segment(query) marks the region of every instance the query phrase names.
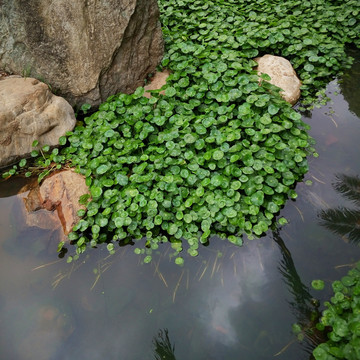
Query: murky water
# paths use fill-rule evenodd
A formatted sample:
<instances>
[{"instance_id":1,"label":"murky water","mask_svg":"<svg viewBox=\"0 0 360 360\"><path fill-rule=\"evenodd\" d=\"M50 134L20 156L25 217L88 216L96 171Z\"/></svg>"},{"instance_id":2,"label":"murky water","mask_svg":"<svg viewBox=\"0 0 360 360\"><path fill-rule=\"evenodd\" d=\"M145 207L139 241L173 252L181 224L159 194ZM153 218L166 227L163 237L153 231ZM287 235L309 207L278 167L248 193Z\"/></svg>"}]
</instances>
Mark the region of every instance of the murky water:
<instances>
[{"instance_id":1,"label":"murky water","mask_svg":"<svg viewBox=\"0 0 360 360\"><path fill-rule=\"evenodd\" d=\"M281 212L290 222L275 234L270 233L260 240L246 241L242 249L215 238L209 246L202 248L197 258L185 257L185 265L181 268L169 260L170 249L164 244L151 264L143 264L131 246L119 248L115 255L109 257L106 249L90 250L83 260L69 264L56 256L57 239L51 231L30 229L23 225L20 200L11 195L16 191L0 184L0 355L0 359L40 360L157 359L164 353L163 359L192 360L233 359L260 360L272 358L277 353L276 359L309 359L309 340L298 344L291 330L291 325L296 322L306 323L306 315L311 309L311 296L324 301L328 292L317 293L309 288L312 279L325 279L328 284L348 271L348 265L360 260L360 249L357 243L335 234L319 223L319 210L341 206L354 207L332 187L336 174L360 175L360 129L359 106L360 93L359 54L358 61L346 76L340 88L336 82L329 83L328 92L333 101L325 107L314 110L306 120L312 127L311 134L316 139L319 158L310 159L310 171L305 178L313 182L311 187L299 182L297 189L299 196L296 201L289 201Z\"/></svg>"}]
</instances>

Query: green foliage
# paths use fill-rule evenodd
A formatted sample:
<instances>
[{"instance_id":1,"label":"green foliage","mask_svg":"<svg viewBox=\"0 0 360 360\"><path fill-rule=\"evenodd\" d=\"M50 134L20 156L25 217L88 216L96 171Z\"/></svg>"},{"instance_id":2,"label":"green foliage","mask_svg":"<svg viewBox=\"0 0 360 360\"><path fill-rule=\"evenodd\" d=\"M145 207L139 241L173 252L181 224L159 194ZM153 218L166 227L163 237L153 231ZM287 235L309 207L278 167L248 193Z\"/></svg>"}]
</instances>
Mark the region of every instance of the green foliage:
<instances>
[{"instance_id":1,"label":"green foliage","mask_svg":"<svg viewBox=\"0 0 360 360\"><path fill-rule=\"evenodd\" d=\"M30 154L32 159L21 159L19 163L1 174L3 178L8 178L14 175L18 174L22 174L26 177L30 177L36 175L38 176L38 182L40 183L43 179L53 171L58 170L65 167L66 157L58 148L51 149L49 145L45 145L40 147L38 140L34 140L31 146L38 149L36 150L32 150ZM62 138L66 141L66 137L64 135Z\"/></svg>"},{"instance_id":2,"label":"green foliage","mask_svg":"<svg viewBox=\"0 0 360 360\"><path fill-rule=\"evenodd\" d=\"M182 240L187 241L189 254L195 256L200 243L206 243L211 235L216 234L237 245L242 245L241 235L245 233L259 236L268 230L280 208L294 191L290 188L308 171L306 156L310 141L306 131L307 127L292 107L282 100L277 92L269 93L267 87L259 86L257 75L244 75L246 85L255 84L250 93L265 104L248 103L241 99L218 103L215 98L205 104L197 99L199 87L206 80L191 78L191 86L198 89L192 96L188 95L189 87L148 99L140 95L144 91L140 88L132 95L120 94L109 98L107 102L101 105L99 111L84 119L84 126L78 126L66 139L67 146L60 153L85 176L93 199L87 204L87 212L71 235L71 239L84 238L76 247L79 253L85 250L87 242L93 245L109 240L136 239L147 238L145 253L146 262L151 261L151 252L158 248L158 244L169 240L174 251L175 262L180 265L184 262L178 255L183 248ZM277 116L269 116L267 109L272 104L277 107Z\"/></svg>"},{"instance_id":3,"label":"green foliage","mask_svg":"<svg viewBox=\"0 0 360 360\"><path fill-rule=\"evenodd\" d=\"M313 280L311 284L314 289L317 290L323 290L325 285L323 280Z\"/></svg>"},{"instance_id":4,"label":"green foliage","mask_svg":"<svg viewBox=\"0 0 360 360\"><path fill-rule=\"evenodd\" d=\"M341 281L333 281L332 286L334 294L330 302L325 302L326 310L323 311L320 321L316 326L319 330L330 329L328 333L328 341L319 345L314 349L313 354L316 360L344 359L351 360L355 360L360 359L360 266L360 261L355 268L350 270L347 275L342 278Z\"/></svg>"},{"instance_id":5,"label":"green foliage","mask_svg":"<svg viewBox=\"0 0 360 360\"><path fill-rule=\"evenodd\" d=\"M360 48L360 2L356 0L314 0L304 1L288 0L282 1L256 0L224 0L220 1L188 0L159 0L161 16L166 43L167 52L162 65L169 67L174 73L174 78L182 78L187 75L205 78L207 82L213 84L211 88L211 98L226 99L226 88L244 84L246 77L239 78L239 74L250 73L255 64L252 59L265 54L282 56L290 60L302 82L302 103L308 107L325 96L324 89L330 78L336 76L344 67L348 67L353 60L345 54L345 43L353 43ZM277 108L272 106L268 112L274 114ZM245 91L251 89L251 85L244 86ZM252 102L263 103L253 97Z\"/></svg>"},{"instance_id":6,"label":"green foliage","mask_svg":"<svg viewBox=\"0 0 360 360\"><path fill-rule=\"evenodd\" d=\"M91 109L91 105L86 103L82 105L80 109L83 113L83 114L87 114L90 110Z\"/></svg>"},{"instance_id":7,"label":"green foliage","mask_svg":"<svg viewBox=\"0 0 360 360\"><path fill-rule=\"evenodd\" d=\"M286 200L297 196L293 188L308 170L307 155L313 151L307 125L302 122L301 115L282 99L276 86L269 84L269 75L263 74L261 83L254 68L257 64L252 58L267 53L286 56L291 60L303 82L303 104L310 104L317 96L317 89L321 89L330 78L351 61L344 54L344 44L349 41L358 44L358 5L356 1L336 2L314 1L246 1L160 0L161 18L167 51L161 65L172 70L163 96L156 90L150 99L143 96L144 88L138 88L132 95L122 94L112 96L72 131L58 140L63 149L58 153L48 153L49 149L36 149L32 155L37 165L46 168L39 179L46 175L53 163L60 164L69 163L85 176L93 199L80 199L88 208L83 218L68 236L77 246L77 255L90 247L106 241L109 252L114 252L113 241L130 241L146 237L145 249L135 249L136 253L145 255L144 262L151 262L151 254L161 242L170 241L176 263L182 265L183 259L179 254L187 242L189 255L197 256L199 244L208 242L210 236L216 234L238 246L242 245L242 234L246 233L249 237L260 236L268 230ZM281 218L278 222L283 226L287 219ZM88 105L83 105L83 112L88 111Z\"/></svg>"}]
</instances>

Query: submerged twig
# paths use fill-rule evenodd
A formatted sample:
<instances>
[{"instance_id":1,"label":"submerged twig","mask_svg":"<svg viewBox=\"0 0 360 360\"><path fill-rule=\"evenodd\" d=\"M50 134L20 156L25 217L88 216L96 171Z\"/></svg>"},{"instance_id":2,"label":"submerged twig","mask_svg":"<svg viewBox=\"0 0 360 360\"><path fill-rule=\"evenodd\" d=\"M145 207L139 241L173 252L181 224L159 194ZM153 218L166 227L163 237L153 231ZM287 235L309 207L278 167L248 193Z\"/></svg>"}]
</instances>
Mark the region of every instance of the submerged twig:
<instances>
[{"instance_id":1,"label":"submerged twig","mask_svg":"<svg viewBox=\"0 0 360 360\"><path fill-rule=\"evenodd\" d=\"M214 274L217 262L218 256L216 256L215 259L213 266L212 271L210 278L212 278Z\"/></svg>"},{"instance_id":2,"label":"submerged twig","mask_svg":"<svg viewBox=\"0 0 360 360\"><path fill-rule=\"evenodd\" d=\"M293 343L297 341L297 339L294 339L292 340L286 345L277 353L273 355L274 357L277 356L281 355L282 353L286 351L288 347L290 347Z\"/></svg>"},{"instance_id":3,"label":"submerged twig","mask_svg":"<svg viewBox=\"0 0 360 360\"><path fill-rule=\"evenodd\" d=\"M334 119L330 114L329 116L330 118L334 124L337 129L338 125Z\"/></svg>"},{"instance_id":4,"label":"submerged twig","mask_svg":"<svg viewBox=\"0 0 360 360\"><path fill-rule=\"evenodd\" d=\"M327 184L313 175L311 175L312 178L318 182L322 184L326 184L325 185Z\"/></svg>"},{"instance_id":5,"label":"submerged twig","mask_svg":"<svg viewBox=\"0 0 360 360\"><path fill-rule=\"evenodd\" d=\"M292 204L296 209L300 215L300 216L302 220L303 223L304 221L304 217L300 209L294 204Z\"/></svg>"},{"instance_id":6,"label":"submerged twig","mask_svg":"<svg viewBox=\"0 0 360 360\"><path fill-rule=\"evenodd\" d=\"M208 267L208 263L207 263L203 271L198 280L199 282L201 280L205 273Z\"/></svg>"},{"instance_id":7,"label":"submerged twig","mask_svg":"<svg viewBox=\"0 0 360 360\"><path fill-rule=\"evenodd\" d=\"M338 265L333 268L338 269L345 267L353 267L358 263L349 263L351 264L346 264Z\"/></svg>"},{"instance_id":8,"label":"submerged twig","mask_svg":"<svg viewBox=\"0 0 360 360\"><path fill-rule=\"evenodd\" d=\"M181 274L177 284L174 291L173 296L173 304L175 301L176 293L178 289L184 273L184 269Z\"/></svg>"},{"instance_id":9,"label":"submerged twig","mask_svg":"<svg viewBox=\"0 0 360 360\"><path fill-rule=\"evenodd\" d=\"M45 264L39 266L32 269L31 271L33 271L41 269L46 267L57 263L61 261L62 261L62 259L58 259L58 260Z\"/></svg>"}]
</instances>

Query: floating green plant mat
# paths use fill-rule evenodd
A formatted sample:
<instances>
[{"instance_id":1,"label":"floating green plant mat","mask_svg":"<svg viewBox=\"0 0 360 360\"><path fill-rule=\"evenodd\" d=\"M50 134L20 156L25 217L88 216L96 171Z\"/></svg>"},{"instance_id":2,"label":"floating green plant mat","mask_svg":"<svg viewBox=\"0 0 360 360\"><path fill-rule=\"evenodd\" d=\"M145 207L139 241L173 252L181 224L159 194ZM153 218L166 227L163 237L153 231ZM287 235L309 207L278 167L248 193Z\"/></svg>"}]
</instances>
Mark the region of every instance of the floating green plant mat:
<instances>
[{"instance_id":1,"label":"floating green plant mat","mask_svg":"<svg viewBox=\"0 0 360 360\"><path fill-rule=\"evenodd\" d=\"M334 293L330 301L324 303L326 308L323 312L319 323L316 326L318 330L326 332L329 340L319 345L314 349L313 354L316 360L328 360L339 359L356 360L360 359L360 266L360 261L355 268L351 270L339 281L333 281L332 288ZM322 282L318 280L316 284L313 285L315 289L323 289Z\"/></svg>"},{"instance_id":2,"label":"floating green plant mat","mask_svg":"<svg viewBox=\"0 0 360 360\"><path fill-rule=\"evenodd\" d=\"M331 77L338 75L340 71L349 66L353 61L345 54L345 43L352 43L360 48L360 2L356 0L335 1L327 0L296 1L270 0L216 0L212 1L198 0L159 0L163 30L165 36L167 51L163 64L175 72L174 78L179 79L190 73L195 77L201 76L213 84L212 92L217 101L226 93L226 87L236 87L239 73L250 72L252 67L256 65L251 59L266 54L270 54L285 57L291 62L302 82L302 104L308 107L317 102L325 103L325 87Z\"/></svg>"},{"instance_id":3,"label":"floating green plant mat","mask_svg":"<svg viewBox=\"0 0 360 360\"><path fill-rule=\"evenodd\" d=\"M49 166L52 162L69 163L86 176L92 199L85 197L80 200L87 204L87 210L80 213L83 218L68 237L77 244L77 254L83 253L89 243L92 247L107 241L109 252L114 252L114 240L127 241L146 237L146 246L140 245L134 252L145 254L144 262L150 262L152 251L162 242L170 241L176 263L183 264L183 258L179 256L184 246L192 257L198 254L199 243L206 243L211 235L218 235L237 245L242 245L242 235L260 236L274 223L276 215L289 197L296 198L294 186L308 170L306 156L314 151L308 132L309 127L302 122L301 115L280 97L278 88L270 84L268 75L263 74L261 84L254 68L257 64L252 58L267 53L285 56L291 60L303 82L303 104L310 104L333 75L351 62L344 53L344 42L359 43L359 5L357 1L337 2L311 1L199 1L160 1L161 18L167 51L161 64L172 71L163 96L154 91L150 100L143 96L144 89L139 87L133 95L122 94L111 96L99 109L59 142L65 147L60 151L43 149L41 157L36 160L39 166ZM282 224L287 221L281 217L278 222ZM47 169L40 177L47 175Z\"/></svg>"},{"instance_id":4,"label":"floating green plant mat","mask_svg":"<svg viewBox=\"0 0 360 360\"><path fill-rule=\"evenodd\" d=\"M223 238L227 237L233 244L242 245L241 233L260 235L268 229L277 213L288 197L296 197L296 192L290 188L309 170L306 159L309 138L299 115L275 93L268 92L273 87L267 83L259 87L257 77L253 76L241 87L244 91L247 86L254 85L251 96L258 98L254 103L233 100L222 103L214 101L206 105L194 97L185 101L174 93L174 87L168 87L164 96L148 99L142 96L144 90L140 88L132 95L116 95L100 106L100 110L86 119L84 127L77 127L67 139L69 145L62 152L87 178L92 198L85 216L70 235L70 240L76 240L80 251L84 250L88 241L94 246L99 242L108 241L113 235L116 240L130 237L139 239L146 235L148 245L146 261L150 260L151 249L156 249L159 243L170 239L177 254L182 250L182 240L186 240L189 246L188 251L191 255L197 255L199 242L206 243L211 235L217 234ZM181 263L183 259L177 258L177 262ZM90 229L91 235L85 235Z\"/></svg>"}]
</instances>

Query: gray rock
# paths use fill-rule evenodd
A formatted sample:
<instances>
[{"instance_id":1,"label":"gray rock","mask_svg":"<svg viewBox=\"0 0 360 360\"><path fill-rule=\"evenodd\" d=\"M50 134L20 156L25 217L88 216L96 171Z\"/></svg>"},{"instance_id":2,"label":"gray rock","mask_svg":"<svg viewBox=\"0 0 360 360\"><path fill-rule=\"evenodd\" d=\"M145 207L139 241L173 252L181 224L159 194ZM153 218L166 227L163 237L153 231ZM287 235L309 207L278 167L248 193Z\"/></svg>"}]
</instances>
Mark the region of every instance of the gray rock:
<instances>
[{"instance_id":1,"label":"gray rock","mask_svg":"<svg viewBox=\"0 0 360 360\"><path fill-rule=\"evenodd\" d=\"M0 68L11 73L35 77L47 83L74 106L86 103L97 105L106 100L108 96L120 92L130 93L143 84L147 74L154 72L163 55L163 42L161 28L159 21L159 12L156 0L58 0L54 1L42 0L1 0L0 5Z\"/></svg>"},{"instance_id":2,"label":"gray rock","mask_svg":"<svg viewBox=\"0 0 360 360\"><path fill-rule=\"evenodd\" d=\"M13 163L23 157L28 157L33 149L32 144L34 140L39 140L39 146L47 145L54 146L59 145L58 138L74 128L76 121L73 109L69 103L61 97L53 95L46 84L32 78L24 78L11 76L0 80L0 168Z\"/></svg>"},{"instance_id":3,"label":"gray rock","mask_svg":"<svg viewBox=\"0 0 360 360\"><path fill-rule=\"evenodd\" d=\"M271 78L270 83L277 86L283 90L280 93L284 99L288 102L293 105L297 102L300 97L300 91L301 83L296 74L290 62L286 58L270 55L265 55L262 57L254 59L258 64L257 70L260 74L264 73L268 74Z\"/></svg>"}]
</instances>

